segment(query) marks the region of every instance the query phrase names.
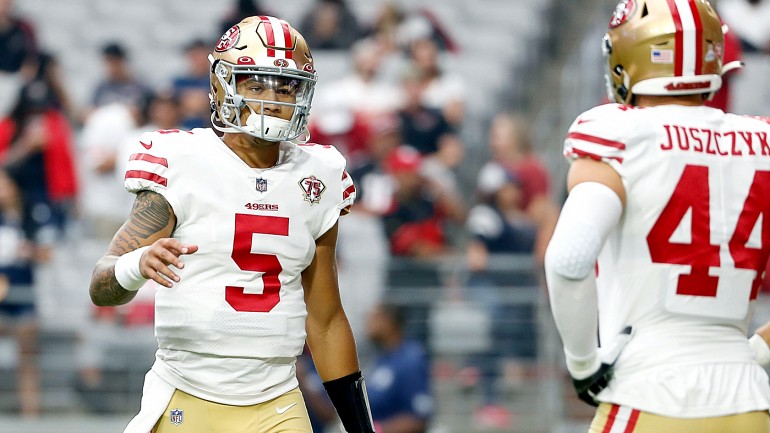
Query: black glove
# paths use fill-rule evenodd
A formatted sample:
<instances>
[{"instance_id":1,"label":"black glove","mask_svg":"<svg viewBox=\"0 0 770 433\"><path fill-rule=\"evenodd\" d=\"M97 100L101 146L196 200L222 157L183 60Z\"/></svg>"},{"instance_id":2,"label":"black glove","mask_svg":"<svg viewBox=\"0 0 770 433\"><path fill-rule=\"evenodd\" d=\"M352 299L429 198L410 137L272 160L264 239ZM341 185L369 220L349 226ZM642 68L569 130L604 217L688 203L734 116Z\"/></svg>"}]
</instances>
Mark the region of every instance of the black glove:
<instances>
[{"instance_id":1,"label":"black glove","mask_svg":"<svg viewBox=\"0 0 770 433\"><path fill-rule=\"evenodd\" d=\"M588 404L595 407L599 405L599 401L595 398L603 389L607 387L612 377L615 363L630 337L632 330L632 326L627 326L615 339L608 350L602 353L603 362L599 366L598 370L588 377L581 379L572 378L572 382L579 398Z\"/></svg>"}]
</instances>

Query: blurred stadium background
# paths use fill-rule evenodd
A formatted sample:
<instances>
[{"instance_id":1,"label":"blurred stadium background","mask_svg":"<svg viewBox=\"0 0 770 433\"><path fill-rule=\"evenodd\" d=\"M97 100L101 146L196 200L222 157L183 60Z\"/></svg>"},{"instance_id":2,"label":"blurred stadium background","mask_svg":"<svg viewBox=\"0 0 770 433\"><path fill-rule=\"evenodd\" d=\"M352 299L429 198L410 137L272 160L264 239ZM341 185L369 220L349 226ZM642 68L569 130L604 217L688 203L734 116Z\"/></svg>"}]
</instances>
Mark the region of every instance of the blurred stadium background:
<instances>
[{"instance_id":1,"label":"blurred stadium background","mask_svg":"<svg viewBox=\"0 0 770 433\"><path fill-rule=\"evenodd\" d=\"M431 357L432 390L437 409L430 428L431 433L470 433L478 431L554 433L585 432L592 412L573 397L562 361L560 343L553 328L539 266L532 254L496 255L488 263L489 275L495 280L494 303L511 308L506 315L490 315L478 298L457 296L470 277L461 234L454 253L429 261L395 257L388 261L382 298L406 307L408 335L425 342ZM465 115L458 132L466 154L456 171L462 196L470 207L479 170L490 158L488 143L490 121L496 113L508 110L524 114L530 124L534 153L543 161L551 176L551 198L555 204L561 203L566 166L559 149L565 132L576 114L604 100L603 67L599 43L616 0L402 0L395 2L409 13L422 9L430 11L458 48L441 52L441 66L464 81ZM104 240L90 238L76 217L56 246L52 261L38 269L36 292L40 324L38 364L41 371L41 417L32 418L17 417L16 370L18 360L13 339L0 337L0 433L118 433L138 409L143 377L153 360L152 331L145 328L110 334L102 370L107 384L98 396L85 397L78 390L78 349L93 312L86 292L92 266L107 246ZM162 88L185 69L184 47L195 39L217 40L221 21L236 2L223 0L15 0L16 12L35 27L41 48L57 56L65 86L75 105L86 106L96 83L104 76L100 50L106 42L119 42L127 48L134 75L157 90ZM509 368L496 369L492 380L495 399L504 410L487 421L478 411L484 397L477 371L466 369L467 360L507 342L535 346L534 357L512 361ZM756 85L767 71L767 57L751 54L744 59L752 65L735 85L735 93L751 100L733 110L768 115L767 85ZM351 51L313 49L319 76L318 90L349 72ZM297 26L315 0L264 0L261 5ZM361 23L373 22L385 0L351 0L347 2ZM493 331L497 324L515 331L501 341ZM88 399L99 399L98 411Z\"/></svg>"}]
</instances>

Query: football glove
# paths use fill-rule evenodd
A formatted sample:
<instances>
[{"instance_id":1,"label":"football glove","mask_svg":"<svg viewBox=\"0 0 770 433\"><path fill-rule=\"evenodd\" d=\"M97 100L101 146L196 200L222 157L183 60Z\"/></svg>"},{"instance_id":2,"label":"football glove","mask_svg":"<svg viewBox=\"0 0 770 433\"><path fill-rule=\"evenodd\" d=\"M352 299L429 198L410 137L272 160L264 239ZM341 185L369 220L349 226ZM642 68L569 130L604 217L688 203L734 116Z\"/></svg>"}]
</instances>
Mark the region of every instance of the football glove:
<instances>
[{"instance_id":1,"label":"football glove","mask_svg":"<svg viewBox=\"0 0 770 433\"><path fill-rule=\"evenodd\" d=\"M598 406L599 402L596 398L601 391L606 388L612 378L615 363L623 349L629 340L632 332L632 326L627 326L611 343L606 351L602 351L601 357L602 361L597 371L585 378L581 379L572 378L572 382L578 396L581 400L594 407Z\"/></svg>"}]
</instances>

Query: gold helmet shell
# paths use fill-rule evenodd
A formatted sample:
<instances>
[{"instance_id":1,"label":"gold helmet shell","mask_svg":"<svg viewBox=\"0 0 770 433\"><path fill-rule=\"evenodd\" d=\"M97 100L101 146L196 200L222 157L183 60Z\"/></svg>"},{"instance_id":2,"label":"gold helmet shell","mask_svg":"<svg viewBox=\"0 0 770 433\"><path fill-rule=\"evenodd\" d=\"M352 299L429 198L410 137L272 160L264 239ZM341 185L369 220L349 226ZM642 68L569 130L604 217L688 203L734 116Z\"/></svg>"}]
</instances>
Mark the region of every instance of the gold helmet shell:
<instances>
[{"instance_id":1,"label":"gold helmet shell","mask_svg":"<svg viewBox=\"0 0 770 433\"><path fill-rule=\"evenodd\" d=\"M606 78L609 97L617 103L633 104L633 96L638 94L657 95L714 94L721 86L722 64L724 37L719 16L707 0L620 0L609 23L609 29L603 40L603 51L608 62Z\"/></svg>"},{"instance_id":2,"label":"gold helmet shell","mask_svg":"<svg viewBox=\"0 0 770 433\"><path fill-rule=\"evenodd\" d=\"M221 37L209 59L211 64L210 83L210 95L213 126L223 132L242 132L269 141L289 141L307 133L307 124L317 77L310 50L303 36L286 21L271 16L252 16L244 19L232 27ZM291 84L296 99L291 103L248 99L237 93L237 83L245 76ZM279 104L293 107L293 113L289 121L265 115L264 104Z\"/></svg>"}]
</instances>

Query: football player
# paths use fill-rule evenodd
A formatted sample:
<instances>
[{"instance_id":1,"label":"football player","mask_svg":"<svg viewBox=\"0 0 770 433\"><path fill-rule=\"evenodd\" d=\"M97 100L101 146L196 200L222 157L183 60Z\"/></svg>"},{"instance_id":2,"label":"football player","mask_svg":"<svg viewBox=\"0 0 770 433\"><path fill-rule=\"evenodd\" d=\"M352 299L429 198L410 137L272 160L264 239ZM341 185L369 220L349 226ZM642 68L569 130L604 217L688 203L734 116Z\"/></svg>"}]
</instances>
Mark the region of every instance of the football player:
<instances>
[{"instance_id":1,"label":"football player","mask_svg":"<svg viewBox=\"0 0 770 433\"><path fill-rule=\"evenodd\" d=\"M130 301L147 280L157 281L155 330L159 346L154 365L146 375L140 413L126 427L125 433L170 432L199 433L222 432L312 432L295 373L295 362L306 340L323 383L347 432L374 432L352 332L340 303L335 258L338 218L348 211L355 197L355 188L345 169L345 159L333 146L307 144L307 123L317 76L309 48L301 34L283 20L266 16L249 17L227 30L210 56L212 121L223 134L221 138L211 129L163 130L145 134L134 144L125 176L125 187L137 197L127 221L113 238L106 255L96 265L90 287L91 300L98 305L119 305Z\"/></svg>"},{"instance_id":2,"label":"football player","mask_svg":"<svg viewBox=\"0 0 770 433\"><path fill-rule=\"evenodd\" d=\"M613 103L599 106L580 114L568 130L563 152L571 162L568 178L568 195L546 254L546 272L552 312L564 346L568 370L581 400L598 407L589 432L682 432L770 432L770 388L767 374L756 362L746 332L770 246L770 128L768 119L733 115L703 105L720 87L722 73L736 65L722 65L723 33L717 13L706 0L623 0L618 4L603 42L607 61L607 85Z\"/></svg>"}]
</instances>

